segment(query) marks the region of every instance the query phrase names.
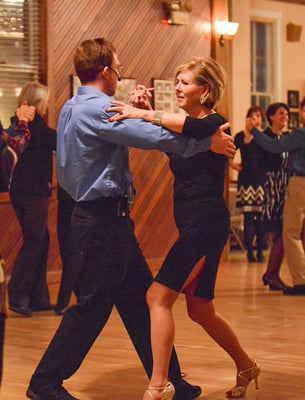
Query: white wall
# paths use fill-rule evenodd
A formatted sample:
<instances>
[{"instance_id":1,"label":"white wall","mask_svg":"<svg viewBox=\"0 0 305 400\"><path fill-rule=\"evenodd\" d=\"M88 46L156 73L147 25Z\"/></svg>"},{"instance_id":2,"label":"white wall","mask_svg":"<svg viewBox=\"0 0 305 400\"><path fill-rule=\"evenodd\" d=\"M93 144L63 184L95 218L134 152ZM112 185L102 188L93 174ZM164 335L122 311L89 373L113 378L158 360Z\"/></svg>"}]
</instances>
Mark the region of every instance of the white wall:
<instances>
[{"instance_id":1,"label":"white wall","mask_svg":"<svg viewBox=\"0 0 305 400\"><path fill-rule=\"evenodd\" d=\"M269 0L231 0L230 20L240 23L237 35L233 39L231 45L232 56L231 63L231 75L232 93L230 109L230 126L233 135L243 129L244 125L246 112L250 105L250 86L251 82L250 69L250 27L251 13L262 13L266 15L277 15L279 23L279 41L274 44L279 49L278 56L279 64L277 68L279 75L277 80L278 84L278 98L274 101L280 101L287 102L287 90L296 90L300 92L300 100L305 94L305 25L303 28L300 42L287 42L286 37L286 25L291 22L296 25L303 25L305 18L305 6ZM237 172L230 169L230 175L233 180L237 180ZM235 158L235 162L239 162L239 153Z\"/></svg>"},{"instance_id":2,"label":"white wall","mask_svg":"<svg viewBox=\"0 0 305 400\"><path fill-rule=\"evenodd\" d=\"M286 25L291 22L297 25L303 25L305 18L305 6L288 3L269 0L231 0L231 20L239 22L240 26L237 34L232 41L232 96L231 117L230 119L232 132L235 133L243 128L245 115L250 103L250 18L251 10L259 10L268 13L273 12L279 15L281 40L279 48L280 53L279 55L280 69L281 73L279 77L280 86L279 91L279 98L274 101L280 101L287 102L287 90L299 90L301 99L305 94L305 25L303 28L300 42L288 42L286 39Z\"/></svg>"}]
</instances>

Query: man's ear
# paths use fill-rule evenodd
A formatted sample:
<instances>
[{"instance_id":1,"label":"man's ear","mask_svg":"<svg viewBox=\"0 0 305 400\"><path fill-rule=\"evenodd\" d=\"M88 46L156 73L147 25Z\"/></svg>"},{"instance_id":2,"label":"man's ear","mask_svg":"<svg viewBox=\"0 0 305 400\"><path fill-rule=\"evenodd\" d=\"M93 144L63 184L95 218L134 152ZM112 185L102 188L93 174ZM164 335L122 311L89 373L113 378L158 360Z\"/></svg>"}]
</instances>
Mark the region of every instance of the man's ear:
<instances>
[{"instance_id":1,"label":"man's ear","mask_svg":"<svg viewBox=\"0 0 305 400\"><path fill-rule=\"evenodd\" d=\"M99 74L102 74L99 76L103 77L103 79L109 80L109 75L111 71L110 70L108 66L105 66L100 72Z\"/></svg>"}]
</instances>

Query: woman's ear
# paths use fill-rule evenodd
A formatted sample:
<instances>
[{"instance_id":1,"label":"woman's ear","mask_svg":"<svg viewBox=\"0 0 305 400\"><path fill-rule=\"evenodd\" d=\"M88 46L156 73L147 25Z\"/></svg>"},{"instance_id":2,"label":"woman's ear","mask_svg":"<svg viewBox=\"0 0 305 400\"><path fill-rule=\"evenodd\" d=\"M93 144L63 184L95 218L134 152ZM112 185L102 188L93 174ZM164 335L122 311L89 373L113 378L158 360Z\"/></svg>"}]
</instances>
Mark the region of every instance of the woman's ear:
<instances>
[{"instance_id":1,"label":"woman's ear","mask_svg":"<svg viewBox=\"0 0 305 400\"><path fill-rule=\"evenodd\" d=\"M202 104L203 105L209 96L210 93L209 90L204 90L206 91L203 91L200 97L200 104Z\"/></svg>"}]
</instances>

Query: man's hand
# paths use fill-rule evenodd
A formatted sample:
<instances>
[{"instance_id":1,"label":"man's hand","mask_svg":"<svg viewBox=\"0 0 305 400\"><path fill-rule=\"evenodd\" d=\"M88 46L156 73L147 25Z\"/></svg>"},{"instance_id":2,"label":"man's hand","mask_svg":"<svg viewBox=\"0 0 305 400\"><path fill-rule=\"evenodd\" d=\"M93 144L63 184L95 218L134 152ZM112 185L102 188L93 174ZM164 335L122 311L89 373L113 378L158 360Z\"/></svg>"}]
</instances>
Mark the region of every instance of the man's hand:
<instances>
[{"instance_id":1,"label":"man's hand","mask_svg":"<svg viewBox=\"0 0 305 400\"><path fill-rule=\"evenodd\" d=\"M211 145L210 150L216 153L225 155L226 156L230 158L233 158L236 152L236 147L234 144L234 138L224 132L229 127L229 123L225 124L221 125L216 132L211 138Z\"/></svg>"},{"instance_id":2,"label":"man's hand","mask_svg":"<svg viewBox=\"0 0 305 400\"><path fill-rule=\"evenodd\" d=\"M35 116L35 107L33 106L28 106L27 103L23 103L17 110L16 113L19 121L32 122Z\"/></svg>"}]
</instances>

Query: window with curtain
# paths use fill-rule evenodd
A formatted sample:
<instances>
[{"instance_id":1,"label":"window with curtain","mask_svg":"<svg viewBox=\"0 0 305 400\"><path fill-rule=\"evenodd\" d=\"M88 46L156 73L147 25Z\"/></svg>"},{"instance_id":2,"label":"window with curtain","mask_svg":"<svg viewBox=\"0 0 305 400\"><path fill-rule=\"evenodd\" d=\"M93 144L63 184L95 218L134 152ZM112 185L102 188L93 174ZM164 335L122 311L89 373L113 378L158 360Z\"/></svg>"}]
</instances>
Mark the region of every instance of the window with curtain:
<instances>
[{"instance_id":1,"label":"window with curtain","mask_svg":"<svg viewBox=\"0 0 305 400\"><path fill-rule=\"evenodd\" d=\"M251 24L251 105L259 105L265 110L273 100L275 87L274 76L274 67L275 63L274 58L274 40L275 36L274 29L274 24L271 22L266 22L252 21Z\"/></svg>"},{"instance_id":2,"label":"window with curtain","mask_svg":"<svg viewBox=\"0 0 305 400\"><path fill-rule=\"evenodd\" d=\"M8 126L10 122L10 118L14 113L16 109L16 99L25 83L32 80L39 80L39 74L41 62L40 51L41 46L40 23L40 5L39 0L0 0L0 118L4 127Z\"/></svg>"}]
</instances>

